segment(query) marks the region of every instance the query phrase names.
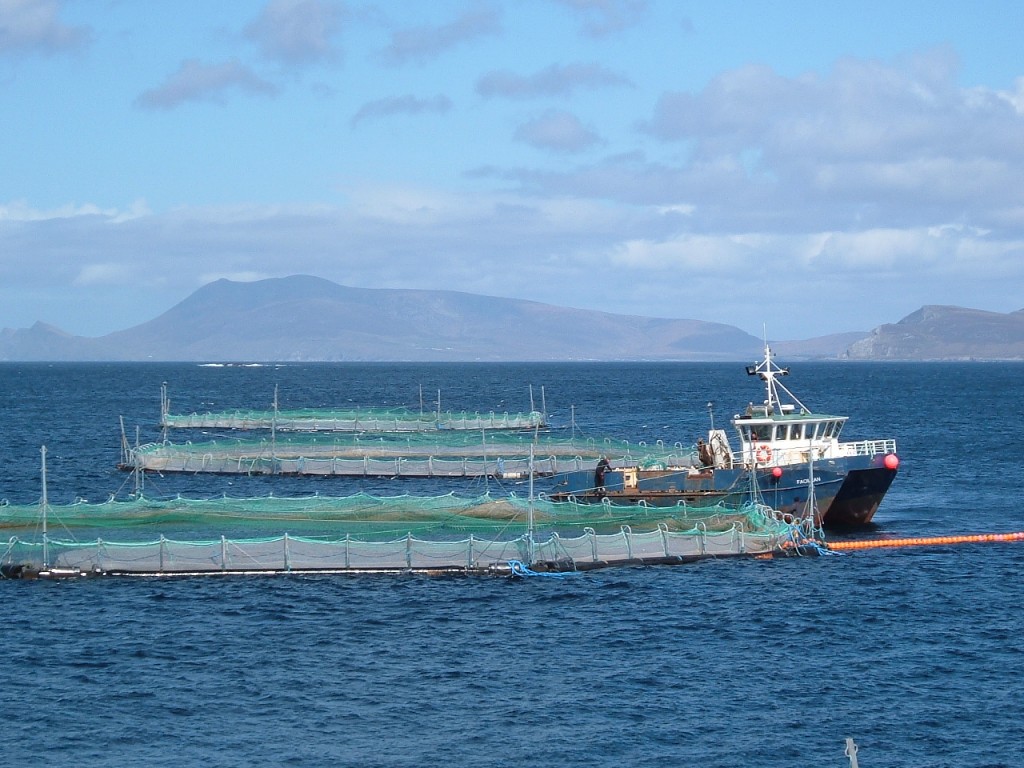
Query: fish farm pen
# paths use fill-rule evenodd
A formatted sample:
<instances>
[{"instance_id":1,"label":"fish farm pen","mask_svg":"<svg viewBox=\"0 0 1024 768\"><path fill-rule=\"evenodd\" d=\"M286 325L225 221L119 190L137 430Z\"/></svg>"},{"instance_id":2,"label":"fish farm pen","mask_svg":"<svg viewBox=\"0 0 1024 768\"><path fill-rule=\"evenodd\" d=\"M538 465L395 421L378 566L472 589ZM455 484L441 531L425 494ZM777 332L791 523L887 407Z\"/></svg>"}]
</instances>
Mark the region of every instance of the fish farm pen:
<instances>
[{"instance_id":1,"label":"fish farm pen","mask_svg":"<svg viewBox=\"0 0 1024 768\"><path fill-rule=\"evenodd\" d=\"M0 556L1 574L9 577L111 575L162 576L195 574L381 572L466 573L512 575L525 568L538 572L565 572L617 565L681 563L716 557L789 555L809 551L798 525L784 522L765 506L753 505L739 509L594 505L510 497L380 497L358 494L347 497L152 500L144 498L95 504L0 506L0 526L12 534Z\"/></svg>"},{"instance_id":2,"label":"fish farm pen","mask_svg":"<svg viewBox=\"0 0 1024 768\"><path fill-rule=\"evenodd\" d=\"M695 448L659 443L649 446L644 443L632 444L622 441L570 440L535 436L531 433L507 434L491 438L470 432L428 433L389 433L343 436L298 436L177 443L150 443L132 447L122 440L121 469L166 473L207 473L216 474L411 477L477 477L524 478L532 470L535 475L551 475L563 472L594 469L601 455L611 461L642 462L656 467L689 466L696 461Z\"/></svg>"},{"instance_id":3,"label":"fish farm pen","mask_svg":"<svg viewBox=\"0 0 1024 768\"><path fill-rule=\"evenodd\" d=\"M526 430L545 427L545 421L542 413L534 412L525 414L448 412L440 414L418 412L404 409L325 410L302 409L281 411L236 410L214 413L164 414L161 420L162 428L203 428L224 429L331 432L419 432L453 430Z\"/></svg>"},{"instance_id":4,"label":"fish farm pen","mask_svg":"<svg viewBox=\"0 0 1024 768\"><path fill-rule=\"evenodd\" d=\"M275 388L273 409L269 410L235 410L203 413L171 414L166 384L161 389L161 413L160 426L164 429L210 429L333 432L409 432L507 430L531 430L546 427L545 414L532 409L526 414L463 412L441 411L438 391L438 407L433 411L415 410L403 407L336 408L311 408L282 410L277 407L277 392Z\"/></svg>"}]
</instances>

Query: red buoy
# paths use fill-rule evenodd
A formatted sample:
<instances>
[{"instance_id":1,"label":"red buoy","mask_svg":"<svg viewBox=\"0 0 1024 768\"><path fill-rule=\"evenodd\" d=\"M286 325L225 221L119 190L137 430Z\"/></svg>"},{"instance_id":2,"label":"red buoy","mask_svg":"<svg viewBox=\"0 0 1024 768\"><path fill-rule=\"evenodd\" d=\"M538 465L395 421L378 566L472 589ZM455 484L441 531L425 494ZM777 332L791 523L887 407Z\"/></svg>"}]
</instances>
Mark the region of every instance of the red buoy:
<instances>
[{"instance_id":1,"label":"red buoy","mask_svg":"<svg viewBox=\"0 0 1024 768\"><path fill-rule=\"evenodd\" d=\"M892 470L896 470L900 463L898 457L894 454L887 454L884 459L884 465L887 469Z\"/></svg>"},{"instance_id":2,"label":"red buoy","mask_svg":"<svg viewBox=\"0 0 1024 768\"><path fill-rule=\"evenodd\" d=\"M777 479L781 477L783 473L782 467L775 466L772 470L772 476Z\"/></svg>"}]
</instances>

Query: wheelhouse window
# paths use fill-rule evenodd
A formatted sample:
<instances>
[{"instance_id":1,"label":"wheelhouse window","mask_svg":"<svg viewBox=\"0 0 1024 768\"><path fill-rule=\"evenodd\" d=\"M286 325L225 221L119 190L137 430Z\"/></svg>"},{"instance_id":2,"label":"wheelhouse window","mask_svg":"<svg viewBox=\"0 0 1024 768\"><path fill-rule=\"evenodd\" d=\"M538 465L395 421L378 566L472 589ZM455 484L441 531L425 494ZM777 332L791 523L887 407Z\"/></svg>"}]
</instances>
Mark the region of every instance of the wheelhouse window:
<instances>
[{"instance_id":1,"label":"wheelhouse window","mask_svg":"<svg viewBox=\"0 0 1024 768\"><path fill-rule=\"evenodd\" d=\"M803 435L803 424L792 424L790 431L790 440L798 440L802 439Z\"/></svg>"}]
</instances>

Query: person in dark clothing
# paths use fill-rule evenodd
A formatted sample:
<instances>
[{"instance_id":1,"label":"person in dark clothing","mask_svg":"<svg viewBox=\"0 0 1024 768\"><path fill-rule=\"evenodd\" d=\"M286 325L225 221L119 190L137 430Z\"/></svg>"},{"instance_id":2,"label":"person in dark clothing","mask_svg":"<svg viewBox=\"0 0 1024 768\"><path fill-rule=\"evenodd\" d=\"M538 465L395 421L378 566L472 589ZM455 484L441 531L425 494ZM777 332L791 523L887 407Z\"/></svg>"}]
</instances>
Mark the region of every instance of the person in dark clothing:
<instances>
[{"instance_id":1,"label":"person in dark clothing","mask_svg":"<svg viewBox=\"0 0 1024 768\"><path fill-rule=\"evenodd\" d=\"M697 445L698 459L701 467L711 467L714 463L714 458L711 451L710 446L705 443L702 438L698 438Z\"/></svg>"},{"instance_id":2,"label":"person in dark clothing","mask_svg":"<svg viewBox=\"0 0 1024 768\"><path fill-rule=\"evenodd\" d=\"M601 456L596 466L595 473L595 489L599 492L604 493L605 478L606 474L610 469L610 464L605 456Z\"/></svg>"}]
</instances>

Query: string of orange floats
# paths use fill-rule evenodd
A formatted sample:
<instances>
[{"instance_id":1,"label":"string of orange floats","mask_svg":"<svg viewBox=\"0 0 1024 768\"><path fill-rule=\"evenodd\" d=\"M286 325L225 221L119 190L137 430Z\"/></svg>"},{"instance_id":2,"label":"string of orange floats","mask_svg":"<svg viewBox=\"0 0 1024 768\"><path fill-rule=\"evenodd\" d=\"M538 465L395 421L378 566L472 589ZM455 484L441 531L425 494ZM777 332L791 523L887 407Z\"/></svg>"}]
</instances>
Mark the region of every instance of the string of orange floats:
<instances>
[{"instance_id":1,"label":"string of orange floats","mask_svg":"<svg viewBox=\"0 0 1024 768\"><path fill-rule=\"evenodd\" d=\"M972 543L1005 542L1024 541L1024 531L1019 532L960 535L946 536L888 539L829 542L827 546L832 550L854 550L874 548L891 548Z\"/></svg>"}]
</instances>

